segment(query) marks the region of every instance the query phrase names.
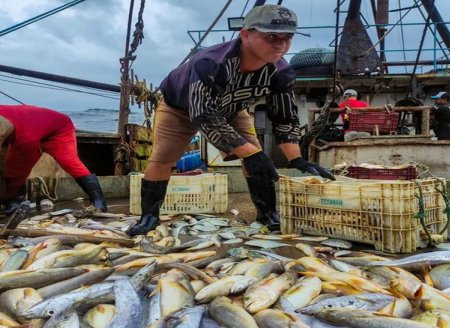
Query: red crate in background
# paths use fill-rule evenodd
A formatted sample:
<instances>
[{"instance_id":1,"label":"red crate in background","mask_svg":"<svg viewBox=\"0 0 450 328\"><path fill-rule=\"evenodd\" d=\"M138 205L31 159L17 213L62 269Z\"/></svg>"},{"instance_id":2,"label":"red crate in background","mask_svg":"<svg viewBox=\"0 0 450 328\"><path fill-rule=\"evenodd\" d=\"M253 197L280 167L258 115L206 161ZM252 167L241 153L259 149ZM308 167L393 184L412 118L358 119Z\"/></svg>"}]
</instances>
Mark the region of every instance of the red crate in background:
<instances>
[{"instance_id":1,"label":"red crate in background","mask_svg":"<svg viewBox=\"0 0 450 328\"><path fill-rule=\"evenodd\" d=\"M358 179L388 180L411 180L417 178L417 173L416 168L412 166L410 167L396 169L384 168L367 168L355 166L351 166L347 168L348 172L347 176Z\"/></svg>"},{"instance_id":2,"label":"red crate in background","mask_svg":"<svg viewBox=\"0 0 450 328\"><path fill-rule=\"evenodd\" d=\"M349 113L349 131L370 132L374 132L376 126L378 126L378 131L380 132L389 133L397 130L399 114L394 112L354 112Z\"/></svg>"}]
</instances>

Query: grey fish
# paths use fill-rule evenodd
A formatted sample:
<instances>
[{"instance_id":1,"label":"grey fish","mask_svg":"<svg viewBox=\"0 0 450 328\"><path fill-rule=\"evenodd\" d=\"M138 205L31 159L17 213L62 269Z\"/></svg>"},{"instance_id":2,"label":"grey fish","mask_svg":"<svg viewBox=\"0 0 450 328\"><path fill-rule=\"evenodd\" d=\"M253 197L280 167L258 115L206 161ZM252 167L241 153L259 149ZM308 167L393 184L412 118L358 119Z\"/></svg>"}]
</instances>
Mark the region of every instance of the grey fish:
<instances>
[{"instance_id":1,"label":"grey fish","mask_svg":"<svg viewBox=\"0 0 450 328\"><path fill-rule=\"evenodd\" d=\"M439 265L433 268L429 273L433 282L435 287L440 290L447 289L445 288L450 288L450 263L446 264Z\"/></svg>"},{"instance_id":2,"label":"grey fish","mask_svg":"<svg viewBox=\"0 0 450 328\"><path fill-rule=\"evenodd\" d=\"M50 217L51 216L61 216L66 214L71 213L75 210L72 209L64 209L56 211L55 211L48 213ZM31 218L34 219L34 218L35 217Z\"/></svg>"},{"instance_id":3,"label":"grey fish","mask_svg":"<svg viewBox=\"0 0 450 328\"><path fill-rule=\"evenodd\" d=\"M337 326L330 324L318 319L313 316L305 315L298 313L291 313L294 315L301 319L301 320L311 328L347 328L349 327L344 327L340 325L338 326Z\"/></svg>"},{"instance_id":4,"label":"grey fish","mask_svg":"<svg viewBox=\"0 0 450 328\"><path fill-rule=\"evenodd\" d=\"M5 272L19 270L27 259L28 257L28 251L21 249L19 249L9 256L2 266L2 272Z\"/></svg>"},{"instance_id":5,"label":"grey fish","mask_svg":"<svg viewBox=\"0 0 450 328\"><path fill-rule=\"evenodd\" d=\"M19 313L19 316L29 319L40 318L48 318L64 311L71 307L76 302L89 298L94 298L104 296L112 292L114 284L110 283L106 283L102 284L96 284L79 291L75 291L60 295L55 296L46 300L42 301Z\"/></svg>"},{"instance_id":6,"label":"grey fish","mask_svg":"<svg viewBox=\"0 0 450 328\"><path fill-rule=\"evenodd\" d=\"M81 268L52 268L50 269L28 270L11 271L4 273L0 273L0 290L27 287L38 288L80 275L86 272Z\"/></svg>"},{"instance_id":7,"label":"grey fish","mask_svg":"<svg viewBox=\"0 0 450 328\"><path fill-rule=\"evenodd\" d=\"M318 302L296 310L303 314L313 314L325 309L338 308L344 308L359 309L364 310L375 311L379 310L393 302L395 299L395 297L385 294L367 293L354 295L344 296L327 299L322 300Z\"/></svg>"},{"instance_id":8,"label":"grey fish","mask_svg":"<svg viewBox=\"0 0 450 328\"><path fill-rule=\"evenodd\" d=\"M39 294L45 299L53 296L69 292L83 286L92 284L100 282L113 273L115 269L109 268L105 268L87 272L69 279L58 282L38 289Z\"/></svg>"},{"instance_id":9,"label":"grey fish","mask_svg":"<svg viewBox=\"0 0 450 328\"><path fill-rule=\"evenodd\" d=\"M38 303L20 313L20 316L29 319L50 317L67 309L80 303L88 299L93 299L103 297L102 303L111 299L110 295L114 290L114 283L106 282L92 285L82 290L78 290L63 294L54 296L48 299ZM129 279L135 290L139 290L144 287L156 267L156 261L152 261L141 269Z\"/></svg>"},{"instance_id":10,"label":"grey fish","mask_svg":"<svg viewBox=\"0 0 450 328\"><path fill-rule=\"evenodd\" d=\"M79 328L80 326L80 322L79 318L77 314L74 310L70 309L68 309L68 310L55 315L48 320L47 321L43 327L44 328Z\"/></svg>"},{"instance_id":11,"label":"grey fish","mask_svg":"<svg viewBox=\"0 0 450 328\"><path fill-rule=\"evenodd\" d=\"M241 243L243 242L243 239L239 238L235 238L233 239L229 239L223 242L224 245L232 244Z\"/></svg>"},{"instance_id":12,"label":"grey fish","mask_svg":"<svg viewBox=\"0 0 450 328\"><path fill-rule=\"evenodd\" d=\"M139 297L129 279L123 279L115 282L114 284L115 306L115 312L114 316L112 320L107 326L110 328L135 327L139 327L141 321L142 313L142 309Z\"/></svg>"},{"instance_id":13,"label":"grey fish","mask_svg":"<svg viewBox=\"0 0 450 328\"><path fill-rule=\"evenodd\" d=\"M182 233L183 229L191 225L186 222L182 221L178 221L175 228L172 231L172 235L177 238L178 238L181 233Z\"/></svg>"},{"instance_id":14,"label":"grey fish","mask_svg":"<svg viewBox=\"0 0 450 328\"><path fill-rule=\"evenodd\" d=\"M265 255L271 258L272 258L283 261L294 261L294 259L279 255L271 252L260 250L254 250L250 251L253 253L257 253Z\"/></svg>"},{"instance_id":15,"label":"grey fish","mask_svg":"<svg viewBox=\"0 0 450 328\"><path fill-rule=\"evenodd\" d=\"M251 240L244 243L245 245L263 248L268 249L273 248L277 248L287 246L291 246L291 245L274 241L268 240Z\"/></svg>"},{"instance_id":16,"label":"grey fish","mask_svg":"<svg viewBox=\"0 0 450 328\"><path fill-rule=\"evenodd\" d=\"M338 239L328 239L321 242L320 243L320 244L337 248L350 249L354 246L353 245L350 241Z\"/></svg>"},{"instance_id":17,"label":"grey fish","mask_svg":"<svg viewBox=\"0 0 450 328\"><path fill-rule=\"evenodd\" d=\"M342 326L342 325L354 328L429 328L429 325L410 320L387 316L384 316L367 311L357 309L339 308L333 308L331 309L322 309L321 311L314 314L317 317L330 323Z\"/></svg>"},{"instance_id":18,"label":"grey fish","mask_svg":"<svg viewBox=\"0 0 450 328\"><path fill-rule=\"evenodd\" d=\"M413 255L402 259L389 261L376 261L366 264L366 266L388 266L405 268L409 268L427 265L428 266L441 264L450 263L450 251L437 251L435 252L425 253Z\"/></svg>"},{"instance_id":19,"label":"grey fish","mask_svg":"<svg viewBox=\"0 0 450 328\"><path fill-rule=\"evenodd\" d=\"M152 238L145 237L144 236L139 243L139 247L145 252L147 252L153 254L165 254L178 252L187 249L187 248L196 246L204 242L204 240L202 239L197 239L189 241L186 242L179 246L168 247L160 246L154 243L153 242Z\"/></svg>"},{"instance_id":20,"label":"grey fish","mask_svg":"<svg viewBox=\"0 0 450 328\"><path fill-rule=\"evenodd\" d=\"M182 309L170 315L166 320L166 328L199 328L207 308L205 305L198 305L193 307L189 308Z\"/></svg>"}]
</instances>

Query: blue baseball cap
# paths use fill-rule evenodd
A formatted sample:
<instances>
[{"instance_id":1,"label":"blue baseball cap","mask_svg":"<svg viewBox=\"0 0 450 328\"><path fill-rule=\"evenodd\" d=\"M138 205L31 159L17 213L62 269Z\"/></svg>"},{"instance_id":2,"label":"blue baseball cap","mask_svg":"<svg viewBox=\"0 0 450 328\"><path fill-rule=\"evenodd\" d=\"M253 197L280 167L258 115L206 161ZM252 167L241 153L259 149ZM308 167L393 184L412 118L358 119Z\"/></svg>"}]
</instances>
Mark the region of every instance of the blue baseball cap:
<instances>
[{"instance_id":1,"label":"blue baseball cap","mask_svg":"<svg viewBox=\"0 0 450 328\"><path fill-rule=\"evenodd\" d=\"M450 100L450 94L446 92L443 91L433 96L431 96L431 99L445 99Z\"/></svg>"}]
</instances>

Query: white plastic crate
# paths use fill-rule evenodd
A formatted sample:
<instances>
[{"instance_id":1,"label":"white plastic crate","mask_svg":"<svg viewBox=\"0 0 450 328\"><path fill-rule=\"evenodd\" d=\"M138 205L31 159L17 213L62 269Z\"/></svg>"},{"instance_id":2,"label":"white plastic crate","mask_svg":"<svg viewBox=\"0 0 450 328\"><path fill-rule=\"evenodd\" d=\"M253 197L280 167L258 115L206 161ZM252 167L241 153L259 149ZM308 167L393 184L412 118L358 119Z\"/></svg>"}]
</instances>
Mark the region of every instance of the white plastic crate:
<instances>
[{"instance_id":1,"label":"white plastic crate","mask_svg":"<svg viewBox=\"0 0 450 328\"><path fill-rule=\"evenodd\" d=\"M190 213L194 214L205 213L222 213L226 212L228 204L228 178L226 174L218 174L206 173L204 174L189 176L173 176L170 178L165 199L160 209L160 213L169 215ZM140 215L141 213L141 181L143 174L130 175L130 213Z\"/></svg>"},{"instance_id":2,"label":"white plastic crate","mask_svg":"<svg viewBox=\"0 0 450 328\"><path fill-rule=\"evenodd\" d=\"M427 229L436 234L444 228L447 219L443 211L445 205L441 195L435 188L443 189L441 182L445 183L445 179L424 179L410 181L362 180L347 178L336 181L324 183L317 179L309 177L289 178L284 176L280 180L280 205L281 227L283 233L301 233L345 239L374 245L376 249L393 253L412 253L418 248L426 246L426 241L423 240L423 229L419 220L416 216L419 210L418 190L417 181L422 190L425 215L424 221ZM447 237L447 230L442 235L445 241Z\"/></svg>"}]
</instances>

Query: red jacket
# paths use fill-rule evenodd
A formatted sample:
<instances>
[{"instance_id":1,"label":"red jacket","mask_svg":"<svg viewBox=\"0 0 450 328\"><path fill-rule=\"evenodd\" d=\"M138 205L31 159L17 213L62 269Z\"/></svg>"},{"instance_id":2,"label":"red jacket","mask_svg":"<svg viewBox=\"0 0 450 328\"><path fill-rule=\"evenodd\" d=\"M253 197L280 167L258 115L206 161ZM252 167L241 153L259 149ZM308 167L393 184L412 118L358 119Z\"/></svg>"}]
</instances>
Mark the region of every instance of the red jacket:
<instances>
[{"instance_id":1,"label":"red jacket","mask_svg":"<svg viewBox=\"0 0 450 328\"><path fill-rule=\"evenodd\" d=\"M344 108L347 106L351 108L369 107L368 106L366 102L355 99L348 99L344 101L343 101L339 104L339 108ZM348 131L349 122L348 115L345 113L341 113L341 118L344 125L343 129L344 133Z\"/></svg>"}]
</instances>

